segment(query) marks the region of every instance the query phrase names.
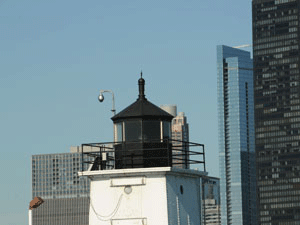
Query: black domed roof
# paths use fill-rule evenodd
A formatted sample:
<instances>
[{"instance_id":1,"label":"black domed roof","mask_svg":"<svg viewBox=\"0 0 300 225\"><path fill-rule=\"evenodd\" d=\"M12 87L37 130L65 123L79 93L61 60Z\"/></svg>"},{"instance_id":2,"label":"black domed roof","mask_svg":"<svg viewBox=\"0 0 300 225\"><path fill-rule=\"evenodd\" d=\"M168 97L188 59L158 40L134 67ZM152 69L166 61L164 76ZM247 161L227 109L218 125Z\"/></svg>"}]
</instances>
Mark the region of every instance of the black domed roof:
<instances>
[{"instance_id":1,"label":"black domed roof","mask_svg":"<svg viewBox=\"0 0 300 225\"><path fill-rule=\"evenodd\" d=\"M149 101L145 98L144 89L145 81L142 77L141 73L141 77L138 82L139 86L139 98L134 103L130 105L119 113L111 118L114 122L121 119L132 118L149 118L147 119L154 118L161 119L171 121L173 117L173 116L162 109L158 107Z\"/></svg>"}]
</instances>

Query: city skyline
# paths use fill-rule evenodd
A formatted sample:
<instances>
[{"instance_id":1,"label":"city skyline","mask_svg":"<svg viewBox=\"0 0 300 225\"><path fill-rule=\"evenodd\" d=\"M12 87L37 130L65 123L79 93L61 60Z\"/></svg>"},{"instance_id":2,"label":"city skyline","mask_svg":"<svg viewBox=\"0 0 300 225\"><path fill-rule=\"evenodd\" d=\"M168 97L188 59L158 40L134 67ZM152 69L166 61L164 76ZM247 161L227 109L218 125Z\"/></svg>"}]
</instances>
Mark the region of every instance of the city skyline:
<instances>
[{"instance_id":1,"label":"city skyline","mask_svg":"<svg viewBox=\"0 0 300 225\"><path fill-rule=\"evenodd\" d=\"M31 179L30 156L37 154L68 152L69 147L92 142L111 141L113 137L113 129L111 119L111 96L104 94L105 100L100 104L97 99L100 89L111 89L115 92L117 112L129 104L132 98L136 98L136 87L131 85L138 77L141 69L147 82L145 93L151 97L151 101L156 104L178 104L178 111L184 111L188 119L190 140L205 144L206 154L207 170L211 176L219 176L217 142L216 45L223 44L234 46L251 43L251 2L233 0L231 5L221 0L200 2L193 0L188 2L176 1L127 1L101 2L94 0L86 2L69 0L62 2L57 0L44 2L12 0L14 1L0 1L0 24L2 31L0 36L1 60L0 93L1 99L0 116L0 125L1 142L4 156L1 160L1 178L5 181L1 187L2 195L1 220L5 224L27 225L27 211L31 196Z\"/></svg>"}]
</instances>

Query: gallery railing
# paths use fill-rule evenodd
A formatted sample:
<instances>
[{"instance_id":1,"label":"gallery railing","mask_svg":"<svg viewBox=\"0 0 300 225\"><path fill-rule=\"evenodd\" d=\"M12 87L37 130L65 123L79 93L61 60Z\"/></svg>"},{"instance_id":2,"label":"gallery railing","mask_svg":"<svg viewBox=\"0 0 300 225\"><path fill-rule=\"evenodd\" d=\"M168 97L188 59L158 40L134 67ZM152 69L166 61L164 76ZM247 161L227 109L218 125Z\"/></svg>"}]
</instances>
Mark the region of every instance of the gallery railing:
<instances>
[{"instance_id":1,"label":"gallery railing","mask_svg":"<svg viewBox=\"0 0 300 225\"><path fill-rule=\"evenodd\" d=\"M158 140L120 142L110 142L81 144L82 168L86 168L83 164L89 164L88 170L102 170L119 169L138 168L161 167L175 167L188 169L193 165L197 164L196 166L202 171L206 171L205 162L205 154L204 145L196 143L170 139L162 139Z\"/></svg>"}]
</instances>

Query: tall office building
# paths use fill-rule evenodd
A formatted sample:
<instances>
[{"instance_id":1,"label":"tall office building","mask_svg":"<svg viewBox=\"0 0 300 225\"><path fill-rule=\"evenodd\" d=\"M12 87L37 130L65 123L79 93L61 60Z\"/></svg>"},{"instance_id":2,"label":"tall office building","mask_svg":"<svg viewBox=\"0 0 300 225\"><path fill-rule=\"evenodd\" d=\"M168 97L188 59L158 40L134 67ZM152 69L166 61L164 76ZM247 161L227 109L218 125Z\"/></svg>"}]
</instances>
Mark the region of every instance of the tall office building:
<instances>
[{"instance_id":1,"label":"tall office building","mask_svg":"<svg viewBox=\"0 0 300 225\"><path fill-rule=\"evenodd\" d=\"M249 52L222 45L217 47L218 98L219 139L220 181L221 211L221 217L222 225L251 225L256 224L256 193L255 189L256 185L255 180L255 145L254 126L253 81L252 60Z\"/></svg>"},{"instance_id":2,"label":"tall office building","mask_svg":"<svg viewBox=\"0 0 300 225\"><path fill-rule=\"evenodd\" d=\"M32 212L32 225L64 225L68 224L77 225L88 225L89 209L89 194L90 188L88 179L83 177L79 178L77 172L81 170L82 165L81 152L79 147L71 147L71 153L54 154L32 155L32 198L38 196L45 200L44 204L43 204Z\"/></svg>"},{"instance_id":3,"label":"tall office building","mask_svg":"<svg viewBox=\"0 0 300 225\"><path fill-rule=\"evenodd\" d=\"M219 178L211 177L207 177L209 176L203 178L202 183L203 181L203 194L204 194L202 202L202 207L204 210L204 212L202 216L203 218L203 224L208 225L221 225L220 210L220 183Z\"/></svg>"},{"instance_id":4,"label":"tall office building","mask_svg":"<svg viewBox=\"0 0 300 225\"><path fill-rule=\"evenodd\" d=\"M161 108L175 117L172 120L171 127L171 131L173 143L173 149L174 149L173 153L175 157L173 157L173 166L179 168L183 168L190 169L185 167L190 165L186 162L189 160L188 150L189 151L188 145L185 145L186 142L189 142L189 124L187 123L187 119L184 113L185 112L179 112L177 115L177 106L175 105L161 105L160 108ZM178 149L177 151L175 150Z\"/></svg>"},{"instance_id":5,"label":"tall office building","mask_svg":"<svg viewBox=\"0 0 300 225\"><path fill-rule=\"evenodd\" d=\"M253 20L253 43L254 75L255 117L256 140L257 183L259 224L286 225L300 224L300 139L300 98L299 49L299 18L300 0L252 0Z\"/></svg>"}]
</instances>

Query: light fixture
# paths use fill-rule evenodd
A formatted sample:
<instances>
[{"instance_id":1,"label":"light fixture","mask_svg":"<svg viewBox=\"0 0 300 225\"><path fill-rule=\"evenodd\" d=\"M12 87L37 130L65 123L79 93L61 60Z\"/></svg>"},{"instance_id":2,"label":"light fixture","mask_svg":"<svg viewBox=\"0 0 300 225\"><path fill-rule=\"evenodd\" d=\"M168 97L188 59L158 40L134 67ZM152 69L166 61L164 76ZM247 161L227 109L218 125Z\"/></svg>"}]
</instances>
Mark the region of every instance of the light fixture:
<instances>
[{"instance_id":1,"label":"light fixture","mask_svg":"<svg viewBox=\"0 0 300 225\"><path fill-rule=\"evenodd\" d=\"M32 225L32 209L38 208L40 205L44 203L44 200L40 197L36 197L30 202L29 207L29 225Z\"/></svg>"},{"instance_id":2,"label":"light fixture","mask_svg":"<svg viewBox=\"0 0 300 225\"><path fill-rule=\"evenodd\" d=\"M114 93L110 90L100 90L100 93L98 97L99 102L103 102L104 101L104 97L103 93L107 92L112 94L112 108L111 110L113 114L113 117L116 113L115 106Z\"/></svg>"},{"instance_id":3,"label":"light fixture","mask_svg":"<svg viewBox=\"0 0 300 225\"><path fill-rule=\"evenodd\" d=\"M101 92L98 98L99 101L102 102L104 101L104 97L102 93Z\"/></svg>"}]
</instances>

